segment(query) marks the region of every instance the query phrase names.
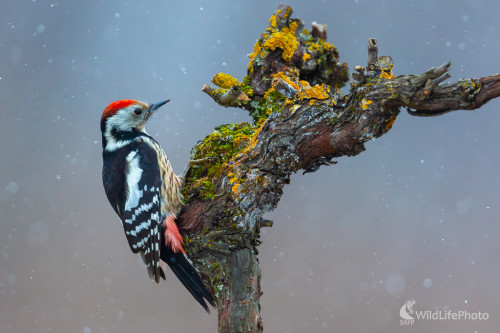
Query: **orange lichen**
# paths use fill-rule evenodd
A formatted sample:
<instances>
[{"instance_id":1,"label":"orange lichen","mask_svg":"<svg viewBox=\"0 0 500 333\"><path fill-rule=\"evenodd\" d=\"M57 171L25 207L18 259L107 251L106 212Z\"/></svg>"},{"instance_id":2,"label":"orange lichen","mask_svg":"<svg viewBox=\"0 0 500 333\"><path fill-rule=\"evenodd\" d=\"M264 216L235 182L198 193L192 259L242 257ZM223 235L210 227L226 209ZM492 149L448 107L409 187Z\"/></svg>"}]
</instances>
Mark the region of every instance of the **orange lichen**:
<instances>
[{"instance_id":1,"label":"orange lichen","mask_svg":"<svg viewBox=\"0 0 500 333\"><path fill-rule=\"evenodd\" d=\"M236 197L237 199L238 193L238 189L240 185L241 184L237 183L233 185L232 190Z\"/></svg>"},{"instance_id":2,"label":"orange lichen","mask_svg":"<svg viewBox=\"0 0 500 333\"><path fill-rule=\"evenodd\" d=\"M385 130L387 131L391 129L397 117L398 116L391 116L385 126Z\"/></svg>"},{"instance_id":3,"label":"orange lichen","mask_svg":"<svg viewBox=\"0 0 500 333\"><path fill-rule=\"evenodd\" d=\"M250 141L250 143L247 147L247 150L253 149L256 145L258 141L257 138L261 130L264 123L265 123L265 119L261 119L257 125L259 126L255 131Z\"/></svg>"},{"instance_id":4,"label":"orange lichen","mask_svg":"<svg viewBox=\"0 0 500 333\"><path fill-rule=\"evenodd\" d=\"M386 57L379 57L378 63L382 72L379 77L381 78L388 79L394 79L394 76L392 70L394 65L391 62L390 58Z\"/></svg>"},{"instance_id":5,"label":"orange lichen","mask_svg":"<svg viewBox=\"0 0 500 333\"><path fill-rule=\"evenodd\" d=\"M228 89L237 84L238 84L238 80L230 75L220 72L213 77L212 82L218 86L222 88Z\"/></svg>"},{"instance_id":6,"label":"orange lichen","mask_svg":"<svg viewBox=\"0 0 500 333\"><path fill-rule=\"evenodd\" d=\"M300 89L307 89L311 88L311 86L308 81L304 80L301 80L299 81Z\"/></svg>"},{"instance_id":7,"label":"orange lichen","mask_svg":"<svg viewBox=\"0 0 500 333\"><path fill-rule=\"evenodd\" d=\"M391 65L391 70L389 72L383 71L380 75L379 77L381 78L388 79L394 79L394 76L392 72L392 67Z\"/></svg>"}]
</instances>

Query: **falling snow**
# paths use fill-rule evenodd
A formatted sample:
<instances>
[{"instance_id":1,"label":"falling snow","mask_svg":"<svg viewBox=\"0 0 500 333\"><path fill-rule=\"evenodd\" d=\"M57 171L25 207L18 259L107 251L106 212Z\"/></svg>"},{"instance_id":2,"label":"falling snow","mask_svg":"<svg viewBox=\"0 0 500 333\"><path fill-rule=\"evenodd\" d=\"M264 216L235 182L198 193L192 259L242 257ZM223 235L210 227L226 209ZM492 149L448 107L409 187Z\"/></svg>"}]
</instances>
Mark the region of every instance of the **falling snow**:
<instances>
[{"instance_id":1,"label":"falling snow","mask_svg":"<svg viewBox=\"0 0 500 333\"><path fill-rule=\"evenodd\" d=\"M72 326L76 332L201 331L216 330L216 312L209 316L201 314L171 274L158 286L149 279L140 257L131 254L114 213L108 206L101 182L101 142L99 126L101 112L109 102L126 97L151 101L169 98L173 101L148 124L148 130L162 145L177 172L184 170L192 146L220 124L251 120L243 110L221 108L199 90L218 72L229 73L242 82L247 72L248 56L277 4L269 2L200 2L97 2L92 6L82 6L75 2L16 1L2 9L0 95L2 106L0 121L2 161L0 165L0 332L65 332ZM353 158L340 158L337 164L307 175L293 174L276 210L264 217L275 221L273 228L261 229L260 262L262 270L263 322L268 332L334 332L340 327L349 332L389 332L399 325L399 310L406 300L415 299L421 309L446 304L449 309L475 309L493 314L500 295L498 290L500 225L497 127L499 102L489 102L478 112L458 112L435 118L410 118L403 109L389 134L365 143L366 151ZM294 15L302 17L308 30L313 19L328 25L328 41L338 48L341 62L347 62L352 72L355 65L366 65L366 38L377 37L380 54L392 55L395 75L421 72L451 60L450 81L498 72L498 17L500 2L492 0L449 3L443 0L407 1L386 0L375 2L355 0L342 3L326 0L318 2L295 2ZM488 332L497 330L498 322L492 314L490 320L469 326L469 331ZM419 323L421 331L440 331L442 323ZM448 331L460 331L462 323L447 323Z\"/></svg>"},{"instance_id":2,"label":"falling snow","mask_svg":"<svg viewBox=\"0 0 500 333\"><path fill-rule=\"evenodd\" d=\"M8 184L5 188L6 190L12 194L13 194L17 193L19 189L19 185L14 181L12 181L8 183Z\"/></svg>"}]
</instances>

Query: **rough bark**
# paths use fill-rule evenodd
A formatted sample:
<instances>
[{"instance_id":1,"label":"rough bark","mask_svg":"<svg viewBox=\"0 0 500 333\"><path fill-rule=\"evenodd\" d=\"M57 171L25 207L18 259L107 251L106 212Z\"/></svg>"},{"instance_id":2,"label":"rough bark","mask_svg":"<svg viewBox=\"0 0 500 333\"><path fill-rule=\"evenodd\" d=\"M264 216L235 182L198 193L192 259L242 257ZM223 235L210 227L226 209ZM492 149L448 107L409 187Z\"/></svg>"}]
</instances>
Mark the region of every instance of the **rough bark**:
<instances>
[{"instance_id":1,"label":"rough bark","mask_svg":"<svg viewBox=\"0 0 500 333\"><path fill-rule=\"evenodd\" d=\"M226 74L217 74L212 81L221 88L205 85L202 90L222 106L239 107L248 111L253 119L252 123L226 125L218 128L193 149L193 158L214 157L203 164L189 169L185 191L186 202L177 222L185 236L188 253L218 300L219 332L262 332L260 270L257 257L260 227L272 226L272 221L263 220L262 216L276 207L291 174L301 170L314 173L320 166L336 163L331 160L341 156L353 156L362 152L366 141L379 137L390 130L402 106L413 116L437 116L451 111L477 109L491 99L500 96L500 75L442 83L449 77L447 73L450 63L431 69L420 75L402 75L394 78L392 58L378 55L376 39L369 39L367 67L356 66L350 93L345 96L337 89L348 81L347 64L340 64L337 48L326 42L326 26L314 23L311 31L304 30L302 20L291 18L292 8L281 5L271 18L269 26L255 45L248 69L248 75L240 82Z\"/></svg>"}]
</instances>

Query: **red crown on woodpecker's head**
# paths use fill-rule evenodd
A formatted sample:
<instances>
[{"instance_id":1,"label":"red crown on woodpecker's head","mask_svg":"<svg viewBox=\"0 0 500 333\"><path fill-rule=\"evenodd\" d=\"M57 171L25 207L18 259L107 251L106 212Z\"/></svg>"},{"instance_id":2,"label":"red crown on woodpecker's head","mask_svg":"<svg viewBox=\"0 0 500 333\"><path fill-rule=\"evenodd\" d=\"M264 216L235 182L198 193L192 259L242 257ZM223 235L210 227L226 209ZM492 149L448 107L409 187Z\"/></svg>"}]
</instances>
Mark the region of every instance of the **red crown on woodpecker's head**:
<instances>
[{"instance_id":1,"label":"red crown on woodpecker's head","mask_svg":"<svg viewBox=\"0 0 500 333\"><path fill-rule=\"evenodd\" d=\"M138 104L138 100L125 99L124 100L120 100L113 102L107 106L104 110L102 114L101 120L109 117L114 115L117 111L123 108L136 104Z\"/></svg>"}]
</instances>

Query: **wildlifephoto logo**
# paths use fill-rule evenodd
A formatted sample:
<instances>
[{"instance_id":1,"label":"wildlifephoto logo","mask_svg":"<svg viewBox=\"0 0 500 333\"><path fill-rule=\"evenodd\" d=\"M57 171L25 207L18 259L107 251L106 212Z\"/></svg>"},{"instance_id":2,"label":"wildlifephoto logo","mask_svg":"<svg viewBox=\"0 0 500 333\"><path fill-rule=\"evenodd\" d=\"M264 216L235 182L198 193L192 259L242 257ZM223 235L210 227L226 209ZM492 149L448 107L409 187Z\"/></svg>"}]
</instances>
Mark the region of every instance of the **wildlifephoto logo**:
<instances>
[{"instance_id":1,"label":"wildlifephoto logo","mask_svg":"<svg viewBox=\"0 0 500 333\"><path fill-rule=\"evenodd\" d=\"M413 299L407 301L400 309L400 326L410 326L414 324L416 320L488 320L489 314L485 312L470 312L466 310L453 311L451 310L414 310L413 307L417 301Z\"/></svg>"},{"instance_id":2,"label":"wildlifephoto logo","mask_svg":"<svg viewBox=\"0 0 500 333\"><path fill-rule=\"evenodd\" d=\"M415 300L413 298L412 300L408 300L400 309L400 317L402 318L400 321L400 325L404 325L408 326L412 325L415 321L415 318L411 315L414 314L413 305L415 304Z\"/></svg>"}]
</instances>

